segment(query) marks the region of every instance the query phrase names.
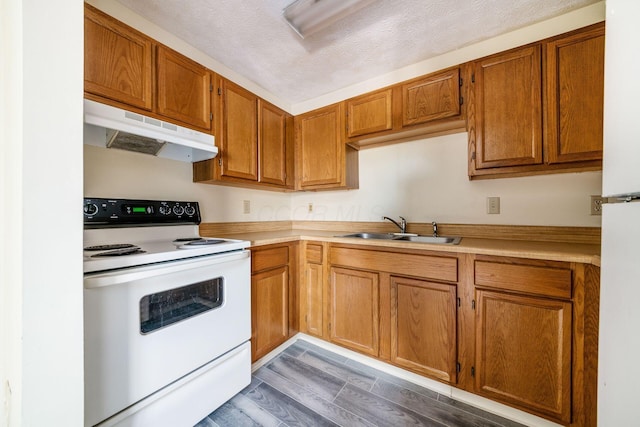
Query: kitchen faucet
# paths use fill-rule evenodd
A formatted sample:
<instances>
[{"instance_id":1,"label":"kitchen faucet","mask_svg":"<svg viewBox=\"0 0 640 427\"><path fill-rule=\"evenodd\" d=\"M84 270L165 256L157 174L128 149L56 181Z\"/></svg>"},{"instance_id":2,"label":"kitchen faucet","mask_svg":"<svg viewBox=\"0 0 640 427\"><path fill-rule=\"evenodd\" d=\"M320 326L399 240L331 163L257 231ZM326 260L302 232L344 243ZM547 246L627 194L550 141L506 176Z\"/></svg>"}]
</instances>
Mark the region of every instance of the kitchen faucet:
<instances>
[{"instance_id":1,"label":"kitchen faucet","mask_svg":"<svg viewBox=\"0 0 640 427\"><path fill-rule=\"evenodd\" d=\"M389 220L393 223L399 228L401 233L404 234L406 233L406 228L407 224L406 219L401 216L399 217L400 219L400 223L396 222L394 219L384 216L383 215L383 219Z\"/></svg>"}]
</instances>

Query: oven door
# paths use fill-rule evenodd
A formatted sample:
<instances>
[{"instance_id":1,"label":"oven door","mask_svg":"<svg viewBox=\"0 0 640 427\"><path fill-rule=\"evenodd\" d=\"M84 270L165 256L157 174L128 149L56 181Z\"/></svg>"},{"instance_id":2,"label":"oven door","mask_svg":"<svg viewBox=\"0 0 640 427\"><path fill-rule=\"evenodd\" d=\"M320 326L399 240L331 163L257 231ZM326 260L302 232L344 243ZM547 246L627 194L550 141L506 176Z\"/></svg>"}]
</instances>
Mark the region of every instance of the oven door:
<instances>
[{"instance_id":1,"label":"oven door","mask_svg":"<svg viewBox=\"0 0 640 427\"><path fill-rule=\"evenodd\" d=\"M128 407L246 342L250 339L250 251L239 251L116 271L86 275L84 280L85 362L85 421L87 425L94 425Z\"/></svg>"}]
</instances>

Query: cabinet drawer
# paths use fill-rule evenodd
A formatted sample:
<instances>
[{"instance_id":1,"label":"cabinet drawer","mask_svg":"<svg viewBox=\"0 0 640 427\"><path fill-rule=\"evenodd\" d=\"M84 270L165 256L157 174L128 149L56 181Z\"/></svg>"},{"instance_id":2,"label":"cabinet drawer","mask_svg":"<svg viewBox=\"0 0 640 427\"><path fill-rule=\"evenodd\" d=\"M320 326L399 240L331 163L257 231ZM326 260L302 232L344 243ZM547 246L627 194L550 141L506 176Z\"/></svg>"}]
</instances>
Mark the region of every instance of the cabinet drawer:
<instances>
[{"instance_id":1,"label":"cabinet drawer","mask_svg":"<svg viewBox=\"0 0 640 427\"><path fill-rule=\"evenodd\" d=\"M571 298L572 284L571 269L530 265L523 265L485 261L476 261L474 280L476 286L501 289L532 294L537 294L560 298Z\"/></svg>"},{"instance_id":2,"label":"cabinet drawer","mask_svg":"<svg viewBox=\"0 0 640 427\"><path fill-rule=\"evenodd\" d=\"M322 264L323 260L323 248L321 244L307 244L306 246L305 255L306 261L310 263Z\"/></svg>"},{"instance_id":3,"label":"cabinet drawer","mask_svg":"<svg viewBox=\"0 0 640 427\"><path fill-rule=\"evenodd\" d=\"M413 254L397 253L337 247L331 247L330 260L331 265L339 265L376 271L381 271L403 275L450 282L457 282L458 278L457 271L457 258L442 256Z\"/></svg>"},{"instance_id":4,"label":"cabinet drawer","mask_svg":"<svg viewBox=\"0 0 640 427\"><path fill-rule=\"evenodd\" d=\"M287 265L289 258L289 251L287 246L281 246L283 247L278 247L261 250L256 250L252 251L252 273L254 273L267 269L275 268L281 266Z\"/></svg>"}]
</instances>

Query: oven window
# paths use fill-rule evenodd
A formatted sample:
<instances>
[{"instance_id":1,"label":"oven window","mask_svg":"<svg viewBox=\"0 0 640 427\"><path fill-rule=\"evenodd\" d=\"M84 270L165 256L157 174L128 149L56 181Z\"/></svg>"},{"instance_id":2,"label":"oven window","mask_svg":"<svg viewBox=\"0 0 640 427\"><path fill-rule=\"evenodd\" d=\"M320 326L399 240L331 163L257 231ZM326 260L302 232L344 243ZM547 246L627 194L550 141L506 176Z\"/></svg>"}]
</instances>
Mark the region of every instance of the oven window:
<instances>
[{"instance_id":1,"label":"oven window","mask_svg":"<svg viewBox=\"0 0 640 427\"><path fill-rule=\"evenodd\" d=\"M140 300L140 330L142 334L147 334L175 323L219 307L223 304L223 293L222 278L217 278L145 296Z\"/></svg>"}]
</instances>

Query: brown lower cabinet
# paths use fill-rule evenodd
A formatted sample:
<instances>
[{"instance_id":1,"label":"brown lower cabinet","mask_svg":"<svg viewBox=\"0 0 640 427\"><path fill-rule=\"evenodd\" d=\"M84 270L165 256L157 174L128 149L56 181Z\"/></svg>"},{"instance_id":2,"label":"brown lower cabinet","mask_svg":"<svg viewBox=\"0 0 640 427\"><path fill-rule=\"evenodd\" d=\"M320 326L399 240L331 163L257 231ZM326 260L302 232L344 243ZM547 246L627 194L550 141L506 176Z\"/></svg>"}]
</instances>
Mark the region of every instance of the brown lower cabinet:
<instances>
[{"instance_id":1,"label":"brown lower cabinet","mask_svg":"<svg viewBox=\"0 0 640 427\"><path fill-rule=\"evenodd\" d=\"M595 266L576 263L369 246L334 244L322 242L301 242L300 330L304 332L430 378L508 405L567 426L596 426L597 360L599 294L599 269Z\"/></svg>"},{"instance_id":2,"label":"brown lower cabinet","mask_svg":"<svg viewBox=\"0 0 640 427\"><path fill-rule=\"evenodd\" d=\"M273 245L252 249L251 303L252 307L252 361L256 361L284 342L291 336L297 332L297 305L296 276L297 244L284 244L282 245Z\"/></svg>"}]
</instances>

